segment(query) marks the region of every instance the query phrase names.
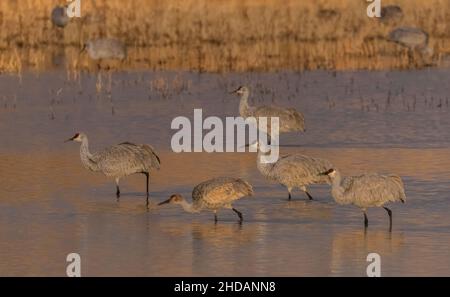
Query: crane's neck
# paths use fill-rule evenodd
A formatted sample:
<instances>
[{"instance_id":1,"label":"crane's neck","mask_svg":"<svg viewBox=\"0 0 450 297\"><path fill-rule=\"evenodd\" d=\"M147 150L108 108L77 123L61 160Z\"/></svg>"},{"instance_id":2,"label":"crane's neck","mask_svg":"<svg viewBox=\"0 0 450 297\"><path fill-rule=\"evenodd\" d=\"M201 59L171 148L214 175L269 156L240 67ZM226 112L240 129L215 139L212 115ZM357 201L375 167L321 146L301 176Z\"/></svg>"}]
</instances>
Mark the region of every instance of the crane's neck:
<instances>
[{"instance_id":1,"label":"crane's neck","mask_svg":"<svg viewBox=\"0 0 450 297\"><path fill-rule=\"evenodd\" d=\"M80 150L80 155L81 161L84 167L92 171L98 171L97 165L92 159L92 155L89 151L89 146L87 137L84 137L81 143Z\"/></svg>"},{"instance_id":2,"label":"crane's neck","mask_svg":"<svg viewBox=\"0 0 450 297\"><path fill-rule=\"evenodd\" d=\"M250 92L244 92L241 96L241 98L239 108L239 112L242 117L246 117L250 116L249 111L250 107L248 103L249 93Z\"/></svg>"},{"instance_id":3,"label":"crane's neck","mask_svg":"<svg viewBox=\"0 0 450 297\"><path fill-rule=\"evenodd\" d=\"M341 176L339 172L336 172L334 177L332 179L332 195L335 200L338 204L348 204L348 202L345 195L345 189L342 185L342 180Z\"/></svg>"},{"instance_id":4,"label":"crane's neck","mask_svg":"<svg viewBox=\"0 0 450 297\"><path fill-rule=\"evenodd\" d=\"M270 150L264 152L260 149L258 150L257 161L257 167L261 174L266 177L270 178L272 169L275 164L276 163L265 163L261 160L264 158L270 155Z\"/></svg>"},{"instance_id":5,"label":"crane's neck","mask_svg":"<svg viewBox=\"0 0 450 297\"><path fill-rule=\"evenodd\" d=\"M193 204L194 203L190 203L185 200L182 200L180 204L184 211L191 213L195 213L198 212L198 209L195 208Z\"/></svg>"}]
</instances>

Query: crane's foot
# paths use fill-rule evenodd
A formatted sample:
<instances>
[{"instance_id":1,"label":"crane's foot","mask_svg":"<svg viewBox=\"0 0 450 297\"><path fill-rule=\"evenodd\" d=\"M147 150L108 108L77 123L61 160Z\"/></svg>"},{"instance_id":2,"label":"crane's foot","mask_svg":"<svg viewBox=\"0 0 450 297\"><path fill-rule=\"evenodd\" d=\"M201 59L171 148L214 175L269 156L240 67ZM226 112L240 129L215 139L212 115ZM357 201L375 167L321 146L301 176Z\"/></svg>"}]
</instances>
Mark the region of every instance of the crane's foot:
<instances>
[{"instance_id":1,"label":"crane's foot","mask_svg":"<svg viewBox=\"0 0 450 297\"><path fill-rule=\"evenodd\" d=\"M118 186L116 188L116 197L118 201L120 197L120 190Z\"/></svg>"},{"instance_id":2,"label":"crane's foot","mask_svg":"<svg viewBox=\"0 0 450 297\"><path fill-rule=\"evenodd\" d=\"M305 191L306 195L308 196L309 200L314 200L313 197L308 193L310 192Z\"/></svg>"},{"instance_id":3,"label":"crane's foot","mask_svg":"<svg viewBox=\"0 0 450 297\"><path fill-rule=\"evenodd\" d=\"M231 209L238 215L240 221L238 222L242 223L243 221L243 217L242 213L237 210L234 208Z\"/></svg>"}]
</instances>

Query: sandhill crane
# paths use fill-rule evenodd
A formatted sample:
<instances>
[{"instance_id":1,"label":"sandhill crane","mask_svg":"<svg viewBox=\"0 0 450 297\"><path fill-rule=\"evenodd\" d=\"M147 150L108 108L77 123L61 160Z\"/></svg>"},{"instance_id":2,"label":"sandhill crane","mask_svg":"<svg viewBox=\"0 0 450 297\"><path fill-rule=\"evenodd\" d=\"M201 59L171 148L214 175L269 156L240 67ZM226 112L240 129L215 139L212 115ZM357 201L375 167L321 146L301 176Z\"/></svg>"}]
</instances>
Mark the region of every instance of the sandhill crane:
<instances>
[{"instance_id":1,"label":"sandhill crane","mask_svg":"<svg viewBox=\"0 0 450 297\"><path fill-rule=\"evenodd\" d=\"M219 178L210 179L199 184L193 189L192 196L192 203L187 202L183 196L179 194L172 195L169 199L158 204L158 205L169 204L167 203L179 204L186 212L195 213L204 210L213 210L215 222L217 222L217 211L222 208L232 209L238 216L241 223L243 219L242 213L231 206L233 202L243 197L253 195L253 190L251 185L247 182L239 178L223 177L217 177Z\"/></svg>"},{"instance_id":2,"label":"sandhill crane","mask_svg":"<svg viewBox=\"0 0 450 297\"><path fill-rule=\"evenodd\" d=\"M363 174L364 175L346 177L342 179L338 170L332 168L320 174L321 176L329 176L332 181L332 196L338 204L352 204L362 209L364 214L364 224L367 229L368 224L368 220L366 212L368 207L382 207L388 212L390 225L389 229L392 230L392 211L383 205L389 202L395 202L400 201L404 204L406 197L402 180L399 176L395 175Z\"/></svg>"},{"instance_id":3,"label":"sandhill crane","mask_svg":"<svg viewBox=\"0 0 450 297\"><path fill-rule=\"evenodd\" d=\"M116 186L116 195L119 199L120 193L119 182L120 178L137 173L143 173L146 177L146 183L147 205L149 196L149 174L154 169L159 170L160 166L160 160L152 146L145 144L135 144L127 142L111 146L99 152L93 153L89 153L88 140L86 134L82 133L77 133L71 138L65 141L81 142L80 151L81 162L85 168L95 172L101 172L107 176L115 178Z\"/></svg>"},{"instance_id":4,"label":"sandhill crane","mask_svg":"<svg viewBox=\"0 0 450 297\"><path fill-rule=\"evenodd\" d=\"M299 154L293 154L282 156L274 163L262 163L262 157L270 154L270 150L257 141L249 146L254 149L258 149L257 162L257 168L264 177L270 181L277 182L286 187L289 194L288 199L291 200L292 189L299 188L308 196L309 200L313 200L313 198L307 189L307 186L314 184L330 184L331 182L330 178L323 176L319 176L319 174L332 167L331 163L329 161L319 158L315 158Z\"/></svg>"},{"instance_id":5,"label":"sandhill crane","mask_svg":"<svg viewBox=\"0 0 450 297\"><path fill-rule=\"evenodd\" d=\"M316 15L319 19L328 20L333 20L339 17L340 17L340 12L334 9L327 9L323 8L325 9L319 9L316 14Z\"/></svg>"},{"instance_id":6,"label":"sandhill crane","mask_svg":"<svg viewBox=\"0 0 450 297\"><path fill-rule=\"evenodd\" d=\"M230 93L238 94L241 98L239 108L240 115L244 118L250 117L254 117L258 120L259 117L279 117L279 133L287 132L300 131L305 132L305 125L304 118L303 114L297 111L293 108L285 108L277 106L250 106L248 102L249 97L250 93L249 88L245 86L242 86ZM270 120L268 120L268 128L266 133L270 131Z\"/></svg>"},{"instance_id":7,"label":"sandhill crane","mask_svg":"<svg viewBox=\"0 0 450 297\"><path fill-rule=\"evenodd\" d=\"M379 20L384 23L391 23L399 21L403 18L403 11L400 6L396 5L388 5L381 8L381 16Z\"/></svg>"},{"instance_id":8,"label":"sandhill crane","mask_svg":"<svg viewBox=\"0 0 450 297\"><path fill-rule=\"evenodd\" d=\"M94 60L111 59L125 60L127 53L125 44L118 40L109 38L103 38L101 39L91 40L85 43L81 51L87 50L89 57Z\"/></svg>"},{"instance_id":9,"label":"sandhill crane","mask_svg":"<svg viewBox=\"0 0 450 297\"><path fill-rule=\"evenodd\" d=\"M64 6L57 6L53 8L51 15L51 20L53 24L54 25L58 27L63 28L67 25L70 19L69 18L67 14L67 8Z\"/></svg>"},{"instance_id":10,"label":"sandhill crane","mask_svg":"<svg viewBox=\"0 0 450 297\"><path fill-rule=\"evenodd\" d=\"M408 48L410 56L413 51L418 51L424 59L429 60L433 55L433 49L428 46L429 40L429 34L421 29L410 27L400 27L391 31L388 36L388 40L396 43Z\"/></svg>"}]
</instances>

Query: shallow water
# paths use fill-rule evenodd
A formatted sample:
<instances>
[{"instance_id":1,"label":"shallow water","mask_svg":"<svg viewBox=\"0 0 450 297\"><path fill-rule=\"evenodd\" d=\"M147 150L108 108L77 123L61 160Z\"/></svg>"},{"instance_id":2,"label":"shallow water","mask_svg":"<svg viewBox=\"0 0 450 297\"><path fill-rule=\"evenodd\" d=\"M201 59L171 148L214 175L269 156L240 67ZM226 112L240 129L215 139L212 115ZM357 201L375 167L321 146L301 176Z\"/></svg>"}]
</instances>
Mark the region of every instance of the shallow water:
<instances>
[{"instance_id":1,"label":"shallow water","mask_svg":"<svg viewBox=\"0 0 450 297\"><path fill-rule=\"evenodd\" d=\"M450 89L448 70L424 70L413 72L383 72L230 74L226 75L179 73L116 73L111 76L111 88L106 75L102 79L104 91L96 93L96 76L84 74L77 80L67 80L66 73L25 74L23 78L0 76L0 220L0 275L65 275L67 254L74 252L81 254L82 275L184 276L242 275L275 276L365 276L367 253L374 252L381 254L383 276L410 275L450 275L450 206L448 194L450 189L450 151L448 98ZM355 207L334 205L327 186L313 186L310 191L317 201L309 202L303 194L296 192L293 200L288 203L285 188L265 181L256 169L255 155L251 153L172 153L170 146L172 118L182 115L193 118L193 108L202 108L204 116L236 116L239 100L226 93L241 84L251 85L253 104L276 104L295 107L306 115L307 133L282 135L282 154L297 152L329 159L347 176L367 172L394 173L402 176L406 185L407 203L390 205L394 215L393 232L388 233L388 217L383 209L369 209L369 229L364 233L362 213ZM62 142L78 131L85 131L89 137L91 151L123 141L150 143L157 149L162 161L162 169L151 177L151 203L149 211L145 206L145 177L136 175L121 180L123 196L116 202L114 183L105 177L85 170L80 163L78 144ZM208 178L221 175L238 176L252 182L256 197L239 200L234 206L244 213L245 222L239 225L234 214L226 210L219 213L219 223L214 226L212 213L189 214L174 206L159 208L155 205L177 191L189 197L193 186Z\"/></svg>"}]
</instances>

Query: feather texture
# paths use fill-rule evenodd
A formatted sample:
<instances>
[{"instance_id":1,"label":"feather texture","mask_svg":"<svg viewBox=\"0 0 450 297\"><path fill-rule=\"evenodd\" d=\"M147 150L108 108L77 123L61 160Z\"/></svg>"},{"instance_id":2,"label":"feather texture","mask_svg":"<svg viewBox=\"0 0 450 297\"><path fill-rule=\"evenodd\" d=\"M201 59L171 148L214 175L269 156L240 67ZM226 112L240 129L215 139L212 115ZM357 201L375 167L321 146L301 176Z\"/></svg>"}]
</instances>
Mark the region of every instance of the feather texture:
<instances>
[{"instance_id":1,"label":"feather texture","mask_svg":"<svg viewBox=\"0 0 450 297\"><path fill-rule=\"evenodd\" d=\"M267 117L268 119L267 124L268 122L267 132L271 130L271 117L279 117L279 132L305 131L305 123L303 114L299 112L293 108L285 108L277 106L270 105L254 107L249 105L248 101L249 95L249 91L247 87L241 87L242 91L241 99L239 109L241 117L245 118L250 117L255 117L258 122L258 117Z\"/></svg>"},{"instance_id":2,"label":"feather texture","mask_svg":"<svg viewBox=\"0 0 450 297\"><path fill-rule=\"evenodd\" d=\"M223 177L219 177L200 183L194 188L192 193L193 207L198 210L203 209L209 209L216 210L220 208L231 208L231 204L235 201L243 197L253 195L253 190L251 185L247 182L239 178Z\"/></svg>"},{"instance_id":3,"label":"feather texture","mask_svg":"<svg viewBox=\"0 0 450 297\"><path fill-rule=\"evenodd\" d=\"M321 175L319 174L333 167L332 164L327 160L319 158L310 157L305 155L297 154L286 155L279 158L277 162L273 163L262 163L261 158L265 155L270 153L268 152L264 153L259 149L257 160L257 167L261 174L269 180L283 185L288 188L289 194L293 188L298 188L306 192L307 191L306 187L313 184L331 184L330 177Z\"/></svg>"},{"instance_id":4,"label":"feather texture","mask_svg":"<svg viewBox=\"0 0 450 297\"><path fill-rule=\"evenodd\" d=\"M80 136L82 144L81 143L80 154L83 165L88 169L92 171L99 171L110 177L120 178L129 175L136 173L148 173L153 170L159 170L160 166L160 160L152 146L145 144L135 144L126 142L106 148L101 151L91 154L88 147L88 140L86 135Z\"/></svg>"},{"instance_id":5,"label":"feather texture","mask_svg":"<svg viewBox=\"0 0 450 297\"><path fill-rule=\"evenodd\" d=\"M334 177L332 177L333 181L332 188L332 194L337 203L342 204L352 204L364 209L371 207L380 207L389 202L396 202L400 201L405 202L406 198L403 181L399 176L395 175L365 174L357 176L346 177L341 180L339 172L336 172Z\"/></svg>"}]
</instances>

